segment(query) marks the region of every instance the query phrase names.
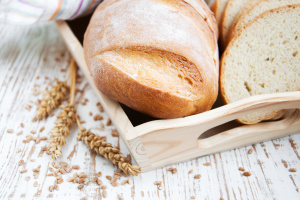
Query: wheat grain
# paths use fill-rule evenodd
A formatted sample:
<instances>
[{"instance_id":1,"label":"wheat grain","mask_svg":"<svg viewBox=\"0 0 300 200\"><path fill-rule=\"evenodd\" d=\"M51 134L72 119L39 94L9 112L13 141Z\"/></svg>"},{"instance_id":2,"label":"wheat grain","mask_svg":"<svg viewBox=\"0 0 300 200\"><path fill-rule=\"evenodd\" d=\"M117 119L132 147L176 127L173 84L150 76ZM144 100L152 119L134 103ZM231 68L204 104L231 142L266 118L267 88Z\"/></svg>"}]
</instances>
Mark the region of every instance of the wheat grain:
<instances>
[{"instance_id":1,"label":"wheat grain","mask_svg":"<svg viewBox=\"0 0 300 200\"><path fill-rule=\"evenodd\" d=\"M40 120L46 117L50 114L52 113L53 109L58 107L61 103L63 99L66 95L69 89L69 88L66 83L66 80L65 82L57 81L57 82L44 96L38 108L37 112L37 116Z\"/></svg>"},{"instance_id":2,"label":"wheat grain","mask_svg":"<svg viewBox=\"0 0 300 200\"><path fill-rule=\"evenodd\" d=\"M98 136L97 136L91 132L86 130L85 128L82 128L80 124L78 118L77 120L78 125L80 128L80 130L78 134L78 138L76 138L80 141L82 141L91 149L92 149L101 155L108 160L112 161L114 165L118 166L126 175L129 174L136 176L139 172L140 174L140 170L139 166L133 166L129 163L128 162L126 157L121 155L121 153L119 149L111 146L113 145L104 141Z\"/></svg>"}]
</instances>

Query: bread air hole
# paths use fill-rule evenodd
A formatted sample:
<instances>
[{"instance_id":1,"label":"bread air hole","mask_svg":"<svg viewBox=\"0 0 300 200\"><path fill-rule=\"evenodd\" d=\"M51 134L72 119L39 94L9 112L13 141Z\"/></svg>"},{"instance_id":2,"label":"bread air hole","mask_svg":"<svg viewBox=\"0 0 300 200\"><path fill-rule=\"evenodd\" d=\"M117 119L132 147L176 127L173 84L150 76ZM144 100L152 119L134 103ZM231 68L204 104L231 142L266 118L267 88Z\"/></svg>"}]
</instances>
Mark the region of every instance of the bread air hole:
<instances>
[{"instance_id":1,"label":"bread air hole","mask_svg":"<svg viewBox=\"0 0 300 200\"><path fill-rule=\"evenodd\" d=\"M298 51L297 51L292 54L294 58L295 57L296 57L298 53Z\"/></svg>"},{"instance_id":2,"label":"bread air hole","mask_svg":"<svg viewBox=\"0 0 300 200\"><path fill-rule=\"evenodd\" d=\"M251 93L251 89L248 83L249 82L244 82L244 85L248 92Z\"/></svg>"},{"instance_id":3,"label":"bread air hole","mask_svg":"<svg viewBox=\"0 0 300 200\"><path fill-rule=\"evenodd\" d=\"M178 75L179 78L184 80L184 81L190 85L193 85L193 83L190 78L186 77L183 78L183 76L179 74Z\"/></svg>"}]
</instances>

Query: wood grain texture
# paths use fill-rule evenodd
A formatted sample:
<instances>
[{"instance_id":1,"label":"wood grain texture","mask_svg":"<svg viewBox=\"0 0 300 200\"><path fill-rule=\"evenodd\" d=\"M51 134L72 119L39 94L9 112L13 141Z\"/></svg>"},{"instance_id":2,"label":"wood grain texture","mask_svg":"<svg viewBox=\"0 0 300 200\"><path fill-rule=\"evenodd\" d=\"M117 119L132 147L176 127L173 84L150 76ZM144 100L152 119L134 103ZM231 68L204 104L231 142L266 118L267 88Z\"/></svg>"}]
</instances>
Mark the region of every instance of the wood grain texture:
<instances>
[{"instance_id":1,"label":"wood grain texture","mask_svg":"<svg viewBox=\"0 0 300 200\"><path fill-rule=\"evenodd\" d=\"M32 129L37 132L34 136L49 136L55 117L49 117L46 121L32 122L36 107L31 101L36 101L37 97L33 95L33 87L42 92L55 77L62 80L67 76L67 72L61 72L61 69L67 69L70 56L53 23L48 24L20 27L4 25L0 25L1 46L0 53L0 144L0 199L79 199L83 197L90 199L103 199L100 187L92 183L80 190L76 189L78 185L67 182L67 178L74 174L74 170L69 174L62 175L64 182L60 184L59 191L49 192L48 187L54 183L55 177L45 175L49 173L52 161L51 157L40 151L46 144L45 140L36 145L32 140L29 144L22 142ZM112 187L105 178L106 174L112 176L116 168L109 162L94 153L89 151L83 143L76 140L77 128L73 128L71 136L67 138L67 145L63 147L63 157L58 161L65 161L71 165L80 165L79 173L83 171L91 177L98 171L102 172L101 180L108 186L106 199L117 199L118 194L127 199L189 199L194 196L198 199L246 199L299 199L300 175L300 155L299 157L300 133L278 139L207 156L202 157L178 164L144 173L136 177L122 177L120 182L127 179L133 180L133 184L116 187ZM101 136L107 136L107 140L114 145L119 146L124 154L130 153L120 138L111 136L110 131L115 128L114 125L101 127L100 121L93 121L94 114L104 115L103 121L104 125L108 117L106 113L100 113L95 105L98 101L96 95L83 77L81 82L76 88L84 89L83 93L78 93L75 99L81 102L88 98L87 105L78 104L78 112L82 120L87 121L83 125ZM243 167L253 175L248 177L242 176L239 167ZM36 180L33 176L33 170L41 164L40 174ZM170 167L177 168L178 172L174 174L166 170ZM154 184L155 181L162 181L161 191ZM196 174L202 174L201 179L193 179ZM33 106L30 111L24 108L29 104ZM289 168L296 168L298 172L289 172ZM20 171L25 168L29 171L21 175ZM45 129L41 134L38 130L45 125ZM22 166L18 166L21 159L26 163ZM7 129L14 129L14 133L8 133ZM253 154L248 154L248 149L253 149ZM23 134L18 136L17 133L23 129ZM33 186L34 181L38 182L37 188ZM207 162L211 163L211 166L202 165ZM25 125L24 129L19 124L23 122ZM29 181L24 180L27 176L31 177ZM37 194L38 190L42 190L41 195ZM187 173L193 168L192 174ZM94 113L90 117L89 112ZM50 79L45 79L46 75Z\"/></svg>"}]
</instances>

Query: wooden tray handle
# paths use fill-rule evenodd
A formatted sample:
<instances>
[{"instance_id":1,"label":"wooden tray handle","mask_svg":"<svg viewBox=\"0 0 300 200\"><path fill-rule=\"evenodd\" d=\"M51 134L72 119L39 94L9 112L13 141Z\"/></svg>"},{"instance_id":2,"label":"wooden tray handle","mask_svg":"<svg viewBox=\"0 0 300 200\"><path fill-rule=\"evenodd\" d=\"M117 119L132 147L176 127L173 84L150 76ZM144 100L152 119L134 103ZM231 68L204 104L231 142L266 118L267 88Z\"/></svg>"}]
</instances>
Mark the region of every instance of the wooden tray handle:
<instances>
[{"instance_id":1,"label":"wooden tray handle","mask_svg":"<svg viewBox=\"0 0 300 200\"><path fill-rule=\"evenodd\" d=\"M140 151L135 153L148 162L143 163L139 163L145 171L174 163L185 161L193 158L218 152L236 148L296 133L300 131L300 92L288 92L286 93L280 93L255 96L196 115L178 119L164 120L160 120L146 123L134 128L128 135L132 140L132 144L136 142L135 147L140 146ZM282 119L277 121L263 122L252 125L243 125L224 131L218 132L216 127L256 111L275 110L280 110L283 109L293 109ZM203 139L202 134L214 129L213 134Z\"/></svg>"}]
</instances>

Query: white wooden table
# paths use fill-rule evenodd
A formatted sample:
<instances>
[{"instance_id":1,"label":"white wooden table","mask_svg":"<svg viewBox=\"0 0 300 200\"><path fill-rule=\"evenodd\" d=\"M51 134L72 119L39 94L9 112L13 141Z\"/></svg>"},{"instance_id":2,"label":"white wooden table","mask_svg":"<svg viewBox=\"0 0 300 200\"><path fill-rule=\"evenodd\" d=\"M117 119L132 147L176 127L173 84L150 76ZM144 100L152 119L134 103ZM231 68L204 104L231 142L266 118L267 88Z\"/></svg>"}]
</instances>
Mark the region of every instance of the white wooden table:
<instances>
[{"instance_id":1,"label":"white wooden table","mask_svg":"<svg viewBox=\"0 0 300 200\"><path fill-rule=\"evenodd\" d=\"M47 145L47 141L22 143L28 134L34 137L48 136L56 117L50 117L45 121L31 122L36 112L36 106L34 102L43 95L35 96L34 87L38 91L44 91L47 87L49 82L54 82L54 77L63 81L68 74L67 68L70 56L53 23L47 23L26 27L22 27L0 24L0 149L0 199L79 199L84 197L88 199L103 199L102 192L99 186L94 183L90 183L79 190L78 184L70 183L66 180L73 175L75 171L62 175L64 182L59 185L59 189L49 192L49 186L54 184L55 177L47 175L53 161L50 156L43 152L41 148ZM89 177L93 177L98 171L103 172L100 178L107 187L107 199L118 199L118 195L126 199L191 199L192 195L197 199L248 199L300 199L300 156L299 152L300 140L300 133L290 136L200 158L171 166L179 171L174 174L168 171L168 167L144 173L136 177L122 177L119 183L129 178L134 183L113 187L105 177L108 175L112 176L116 169L110 162L90 151L83 143L76 140L77 128L73 128L71 136L67 138L67 145L63 147L63 157L56 162L64 161L71 165L80 165L78 172L85 172ZM78 104L78 112L82 120L87 121L83 125L102 136L107 136L107 141L120 148L125 155L129 153L121 138L111 136L111 129L115 129L113 125L102 127L100 121L94 121L93 116L98 114L104 115L103 124L108 119L107 114L99 112L96 105L98 101L84 78L82 82L76 86L84 91L77 94L76 100L82 102L87 97L88 101L86 105ZM242 167L253 175L247 177L242 175L238 167ZM41 164L39 176L35 180L33 169L35 169ZM162 186L160 190L154 183L161 180ZM195 174L201 174L201 179L194 179ZM289 168L295 168L298 172L290 172ZM20 173L22 169L27 169L27 173ZM20 166L19 160L24 160L24 164ZM253 153L249 154L248 149L253 149ZM211 163L211 166L205 166L204 163ZM44 131L39 131L42 127L46 127ZM9 133L8 129L13 129L13 133ZM25 127L21 127L20 123L24 123ZM21 130L23 134L17 135ZM93 112L91 117L88 112ZM31 131L37 131L33 135ZM28 105L33 106L30 110ZM192 168L193 172L188 174ZM27 181L26 177L31 177Z\"/></svg>"}]
</instances>

